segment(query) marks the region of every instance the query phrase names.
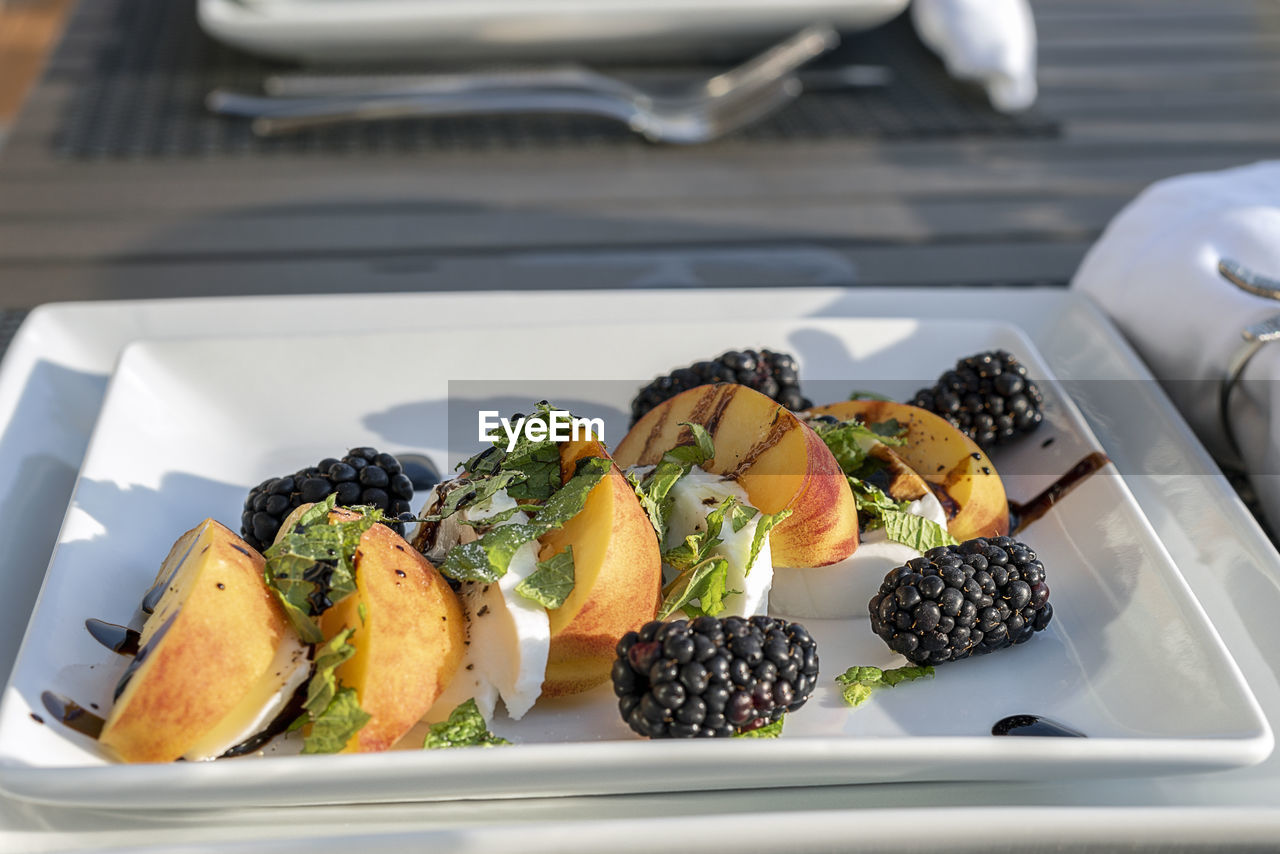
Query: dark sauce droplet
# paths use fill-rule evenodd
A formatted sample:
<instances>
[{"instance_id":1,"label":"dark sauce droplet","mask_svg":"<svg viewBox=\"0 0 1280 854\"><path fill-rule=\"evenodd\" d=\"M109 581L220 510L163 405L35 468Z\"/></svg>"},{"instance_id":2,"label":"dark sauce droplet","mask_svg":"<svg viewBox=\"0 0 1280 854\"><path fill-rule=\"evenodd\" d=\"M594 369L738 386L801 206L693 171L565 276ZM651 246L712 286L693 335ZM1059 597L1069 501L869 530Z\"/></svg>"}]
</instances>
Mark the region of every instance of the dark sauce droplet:
<instances>
[{"instance_id":1,"label":"dark sauce droplet","mask_svg":"<svg viewBox=\"0 0 1280 854\"><path fill-rule=\"evenodd\" d=\"M140 632L126 627L96 619L88 619L84 622L86 628L93 638L107 648L122 655L136 655L139 649Z\"/></svg>"},{"instance_id":2,"label":"dark sauce droplet","mask_svg":"<svg viewBox=\"0 0 1280 854\"><path fill-rule=\"evenodd\" d=\"M402 467L403 473L409 478L415 491L425 491L430 489L440 482L442 478L438 469L429 457L421 454L407 453L396 456Z\"/></svg>"},{"instance_id":3,"label":"dark sauce droplet","mask_svg":"<svg viewBox=\"0 0 1280 854\"><path fill-rule=\"evenodd\" d=\"M98 739L105 724L105 720L71 700L49 691L44 691L41 696L42 702L48 712L56 719L68 727L93 739Z\"/></svg>"},{"instance_id":4,"label":"dark sauce droplet","mask_svg":"<svg viewBox=\"0 0 1280 854\"><path fill-rule=\"evenodd\" d=\"M1047 513L1050 509L1089 477L1111 462L1105 454L1096 451L1090 453L1038 495L1025 503L1009 502L1010 526L1010 535L1020 532Z\"/></svg>"},{"instance_id":5,"label":"dark sauce droplet","mask_svg":"<svg viewBox=\"0 0 1280 854\"><path fill-rule=\"evenodd\" d=\"M395 573L398 577L402 578L406 577L406 573L402 570L396 568Z\"/></svg>"},{"instance_id":6,"label":"dark sauce droplet","mask_svg":"<svg viewBox=\"0 0 1280 854\"><path fill-rule=\"evenodd\" d=\"M147 591L142 600L141 607L142 611L147 614L153 613L164 593L167 586L167 581L157 584Z\"/></svg>"},{"instance_id":7,"label":"dark sauce droplet","mask_svg":"<svg viewBox=\"0 0 1280 854\"><path fill-rule=\"evenodd\" d=\"M1013 715L997 721L993 726L991 731L993 736L1075 737L1088 737L1083 733L1051 720L1035 715Z\"/></svg>"},{"instance_id":8,"label":"dark sauce droplet","mask_svg":"<svg viewBox=\"0 0 1280 854\"><path fill-rule=\"evenodd\" d=\"M33 712L30 715L31 719L38 724L44 724L44 719L39 715Z\"/></svg>"}]
</instances>

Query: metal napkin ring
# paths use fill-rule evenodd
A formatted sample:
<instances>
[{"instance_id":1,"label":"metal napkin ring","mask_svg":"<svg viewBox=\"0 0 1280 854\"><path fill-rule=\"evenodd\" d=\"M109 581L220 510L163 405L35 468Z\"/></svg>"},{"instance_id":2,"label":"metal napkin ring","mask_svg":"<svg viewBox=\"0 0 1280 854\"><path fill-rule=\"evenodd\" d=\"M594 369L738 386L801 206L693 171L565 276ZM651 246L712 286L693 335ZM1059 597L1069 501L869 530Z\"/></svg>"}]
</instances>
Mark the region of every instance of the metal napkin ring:
<instances>
[{"instance_id":1,"label":"metal napkin ring","mask_svg":"<svg viewBox=\"0 0 1280 854\"><path fill-rule=\"evenodd\" d=\"M1248 363L1264 344L1280 339L1280 313L1267 319L1251 325L1241 331L1243 342L1229 361L1220 387L1219 398L1219 416L1227 442L1237 461L1244 462L1229 414L1230 397ZM1280 283L1256 274L1234 261L1222 258L1218 264L1218 271L1225 280L1249 293L1274 300L1280 301Z\"/></svg>"}]
</instances>

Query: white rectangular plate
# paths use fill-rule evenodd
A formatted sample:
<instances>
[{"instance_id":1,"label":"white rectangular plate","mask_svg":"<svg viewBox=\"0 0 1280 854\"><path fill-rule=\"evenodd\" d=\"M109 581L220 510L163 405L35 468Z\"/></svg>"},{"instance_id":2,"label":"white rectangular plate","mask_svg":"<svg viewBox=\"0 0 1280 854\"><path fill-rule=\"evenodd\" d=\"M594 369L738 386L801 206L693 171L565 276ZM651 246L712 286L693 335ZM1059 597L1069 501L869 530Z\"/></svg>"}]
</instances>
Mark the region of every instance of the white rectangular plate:
<instances>
[{"instance_id":1,"label":"white rectangular plate","mask_svg":"<svg viewBox=\"0 0 1280 854\"><path fill-rule=\"evenodd\" d=\"M347 61L386 62L398 60L428 65L454 61L583 60L610 62L734 55L761 47L815 21L826 21L847 32L884 23L906 7L907 0L724 0L518 0L198 0L201 26L212 36L247 51L274 57L330 64Z\"/></svg>"},{"instance_id":2,"label":"white rectangular plate","mask_svg":"<svg viewBox=\"0 0 1280 854\"><path fill-rule=\"evenodd\" d=\"M367 756L253 758L212 763L129 766L110 763L92 742L43 717L40 694L47 689L104 708L124 662L99 647L81 628L89 616L125 623L176 535L210 514L235 526L245 491L262 479L359 444L443 456L449 380L493 380L492 386L454 385L453 410L474 411L476 401L459 402L469 391L530 402L572 389L595 388L598 398L580 403L612 414L605 437L614 444L624 431L627 400L637 384L669 369L746 343L794 352L807 387L822 379L871 390L935 376L961 355L999 346L1021 355L1037 378L1051 379L1030 341L1013 327L991 322L816 319L724 325L595 325L507 330L488 339L464 332L329 336L323 339L253 338L137 343L125 351L107 396L58 545L0 713L0 786L18 797L68 804L177 807L351 802L925 780L997 780L1139 775L1223 768L1260 762L1272 751L1272 733L1234 664L1117 474L1095 476L1024 535L1047 565L1056 618L1048 630L1022 647L940 668L935 680L884 693L852 712L842 706L830 679L851 664L896 665L864 619L808 623L820 642L824 685L804 709L790 716L782 740L650 743L633 738L619 719L608 686L570 700L543 703L520 723L499 717L493 726L520 746L488 751L405 751ZM1070 401L1046 381L1048 425L1036 437L995 456L1014 497L1027 497L1097 444ZM1089 739L995 739L987 734L994 720L1015 713L1043 714L1089 734ZM867 578L869 599L880 579Z\"/></svg>"}]
</instances>

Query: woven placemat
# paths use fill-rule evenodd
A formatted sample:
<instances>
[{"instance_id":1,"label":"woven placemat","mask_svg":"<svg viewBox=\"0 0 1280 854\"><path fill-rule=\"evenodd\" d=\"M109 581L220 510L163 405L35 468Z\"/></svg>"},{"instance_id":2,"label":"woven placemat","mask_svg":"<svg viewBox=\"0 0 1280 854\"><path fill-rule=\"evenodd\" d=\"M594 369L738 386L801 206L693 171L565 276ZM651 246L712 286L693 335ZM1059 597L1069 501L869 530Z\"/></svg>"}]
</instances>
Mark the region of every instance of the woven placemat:
<instances>
[{"instance_id":1,"label":"woven placemat","mask_svg":"<svg viewBox=\"0 0 1280 854\"><path fill-rule=\"evenodd\" d=\"M57 154L75 159L320 152L423 151L645 144L619 124L589 117L549 116L403 120L326 129L275 139L256 139L244 120L209 115L203 108L204 95L216 86L258 92L264 75L291 67L249 56L216 43L199 31L193 0L82 0L46 73L73 91L51 143ZM934 138L977 136L1049 136L1057 133L1057 123L1035 111L1008 117L991 109L980 89L948 78L940 62L919 41L905 17L874 30L852 35L822 65L875 64L891 70L891 81L883 87L807 93L773 117L734 135L736 141L845 137Z\"/></svg>"}]
</instances>

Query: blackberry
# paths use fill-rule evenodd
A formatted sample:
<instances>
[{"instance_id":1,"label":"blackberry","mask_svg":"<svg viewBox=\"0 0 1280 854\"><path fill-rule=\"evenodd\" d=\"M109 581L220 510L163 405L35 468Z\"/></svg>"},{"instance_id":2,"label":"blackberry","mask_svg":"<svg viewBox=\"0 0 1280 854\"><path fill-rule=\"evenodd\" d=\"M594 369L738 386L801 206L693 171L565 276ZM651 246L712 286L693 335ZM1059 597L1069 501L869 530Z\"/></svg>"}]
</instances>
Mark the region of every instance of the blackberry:
<instances>
[{"instance_id":1,"label":"blackberry","mask_svg":"<svg viewBox=\"0 0 1280 854\"><path fill-rule=\"evenodd\" d=\"M933 387L919 390L909 403L934 412L952 423L984 449L1009 442L1021 435L1035 430L1043 422L1043 396L1021 363L1007 351L997 350L980 353L957 361L955 369L945 372Z\"/></svg>"},{"instance_id":2,"label":"blackberry","mask_svg":"<svg viewBox=\"0 0 1280 854\"><path fill-rule=\"evenodd\" d=\"M1009 537L971 539L959 545L935 548L886 574L877 594L869 602L872 629L891 649L920 664L936 664L982 654L1025 642L1050 623L1053 613L1044 567L1030 547Z\"/></svg>"},{"instance_id":3,"label":"blackberry","mask_svg":"<svg viewBox=\"0 0 1280 854\"><path fill-rule=\"evenodd\" d=\"M699 362L657 378L640 390L632 402L632 425L657 405L684 391L703 385L724 382L745 385L770 397L794 412L809 408L813 404L800 392L797 362L791 355L767 350L727 351L713 360Z\"/></svg>"},{"instance_id":4,"label":"blackberry","mask_svg":"<svg viewBox=\"0 0 1280 854\"><path fill-rule=\"evenodd\" d=\"M650 622L636 632L628 632L618 643L611 677L622 717L635 732L650 738L728 736L770 724L805 704L816 685L818 673L817 645L803 626L763 616L747 618L700 617L692 621Z\"/></svg>"},{"instance_id":5,"label":"blackberry","mask_svg":"<svg viewBox=\"0 0 1280 854\"><path fill-rule=\"evenodd\" d=\"M250 491L243 507L241 536L254 548L262 552L272 543L284 519L298 506L323 500L331 494L337 493L337 505L371 505L377 507L393 520L410 513L410 504L414 491L412 483L395 457L370 447L353 448L341 459L327 458L312 466L304 468L293 474L267 479ZM403 521L388 521L389 526L399 534L404 534Z\"/></svg>"}]
</instances>

